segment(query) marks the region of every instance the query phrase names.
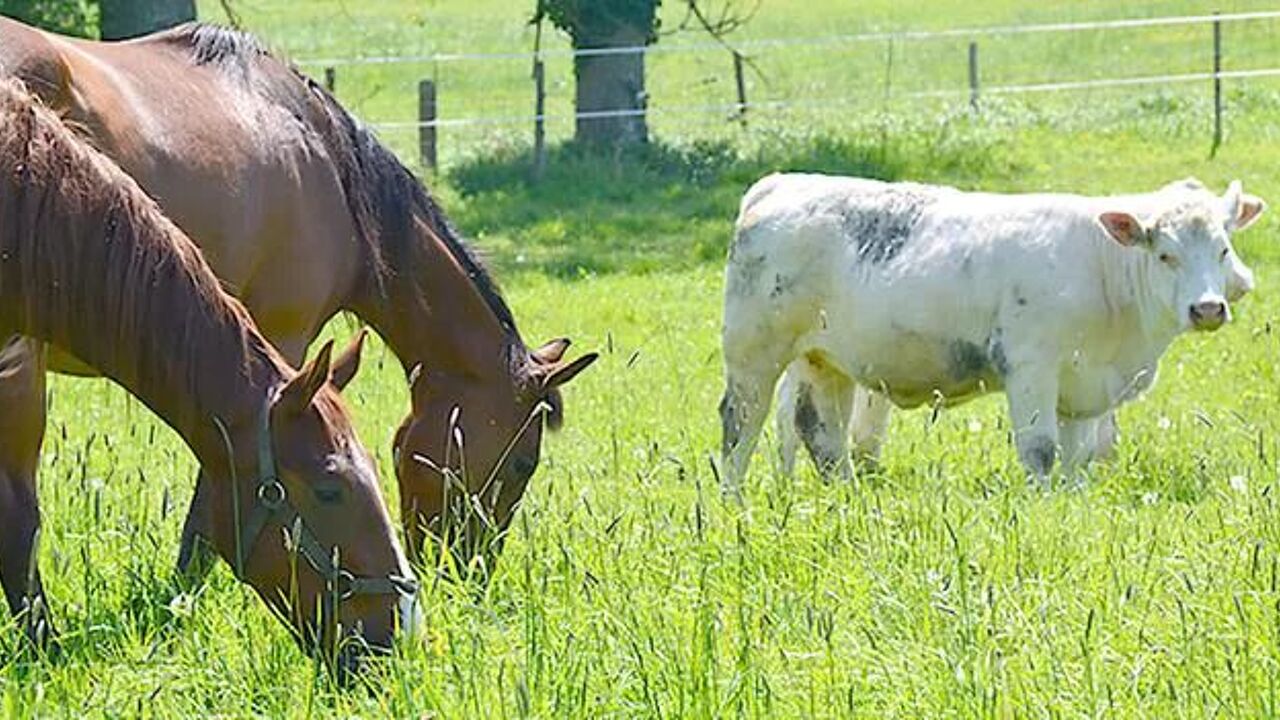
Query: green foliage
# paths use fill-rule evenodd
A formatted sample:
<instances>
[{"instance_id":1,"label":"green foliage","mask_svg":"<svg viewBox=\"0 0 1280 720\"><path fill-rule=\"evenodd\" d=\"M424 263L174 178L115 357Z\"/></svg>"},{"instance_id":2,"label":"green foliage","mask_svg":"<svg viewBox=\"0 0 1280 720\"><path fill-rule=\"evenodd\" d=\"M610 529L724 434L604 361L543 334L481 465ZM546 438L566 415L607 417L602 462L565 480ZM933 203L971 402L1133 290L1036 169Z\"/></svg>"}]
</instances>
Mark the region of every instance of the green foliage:
<instances>
[{"instance_id":1,"label":"green foliage","mask_svg":"<svg viewBox=\"0 0 1280 720\"><path fill-rule=\"evenodd\" d=\"M656 40L659 27L657 10L662 0L538 0L534 23L544 18L571 36L576 47L590 47L617 44L613 39L620 36L627 39L623 42L634 42L637 35L647 44Z\"/></svg>"},{"instance_id":2,"label":"green foliage","mask_svg":"<svg viewBox=\"0 0 1280 720\"><path fill-rule=\"evenodd\" d=\"M0 0L0 14L13 17L35 26L64 34L89 37L96 35L98 16L97 3L91 0Z\"/></svg>"}]
</instances>

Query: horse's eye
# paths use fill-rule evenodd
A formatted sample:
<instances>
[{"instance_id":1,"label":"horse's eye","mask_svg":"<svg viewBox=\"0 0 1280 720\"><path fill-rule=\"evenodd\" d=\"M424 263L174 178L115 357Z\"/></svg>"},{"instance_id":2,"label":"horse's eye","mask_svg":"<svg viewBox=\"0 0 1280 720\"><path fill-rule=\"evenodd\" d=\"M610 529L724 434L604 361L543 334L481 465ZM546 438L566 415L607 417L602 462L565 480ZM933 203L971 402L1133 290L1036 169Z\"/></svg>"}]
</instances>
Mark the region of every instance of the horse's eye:
<instances>
[{"instance_id":1,"label":"horse's eye","mask_svg":"<svg viewBox=\"0 0 1280 720\"><path fill-rule=\"evenodd\" d=\"M339 485L333 484L315 485L313 492L318 502L325 504L338 504L342 499L342 489Z\"/></svg>"},{"instance_id":2,"label":"horse's eye","mask_svg":"<svg viewBox=\"0 0 1280 720\"><path fill-rule=\"evenodd\" d=\"M1220 254L1220 261L1225 261L1229 253L1229 249L1224 247Z\"/></svg>"},{"instance_id":3,"label":"horse's eye","mask_svg":"<svg viewBox=\"0 0 1280 720\"><path fill-rule=\"evenodd\" d=\"M1158 258L1161 262L1170 267L1177 267L1177 259L1169 253L1160 253Z\"/></svg>"}]
</instances>

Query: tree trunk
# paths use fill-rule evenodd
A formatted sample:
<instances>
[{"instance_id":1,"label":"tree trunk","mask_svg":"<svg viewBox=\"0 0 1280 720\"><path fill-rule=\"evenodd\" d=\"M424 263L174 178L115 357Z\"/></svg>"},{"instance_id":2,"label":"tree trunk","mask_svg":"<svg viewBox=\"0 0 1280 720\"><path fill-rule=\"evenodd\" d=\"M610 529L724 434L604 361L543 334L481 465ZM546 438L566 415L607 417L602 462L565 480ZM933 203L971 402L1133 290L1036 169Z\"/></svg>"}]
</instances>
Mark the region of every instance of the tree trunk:
<instances>
[{"instance_id":1,"label":"tree trunk","mask_svg":"<svg viewBox=\"0 0 1280 720\"><path fill-rule=\"evenodd\" d=\"M575 56L576 98L576 112L589 117L579 117L576 122L575 137L579 142L609 145L628 145L646 143L648 138L647 122L644 112L648 103L645 88L645 53L629 53ZM607 37L580 43L579 48L633 47L645 45L647 34L644 29L621 29ZM593 117L589 114L613 112L627 113L615 116Z\"/></svg>"},{"instance_id":2,"label":"tree trunk","mask_svg":"<svg viewBox=\"0 0 1280 720\"><path fill-rule=\"evenodd\" d=\"M101 37L105 40L116 40L132 38L158 31L196 19L195 0L100 0L100 19Z\"/></svg>"}]
</instances>

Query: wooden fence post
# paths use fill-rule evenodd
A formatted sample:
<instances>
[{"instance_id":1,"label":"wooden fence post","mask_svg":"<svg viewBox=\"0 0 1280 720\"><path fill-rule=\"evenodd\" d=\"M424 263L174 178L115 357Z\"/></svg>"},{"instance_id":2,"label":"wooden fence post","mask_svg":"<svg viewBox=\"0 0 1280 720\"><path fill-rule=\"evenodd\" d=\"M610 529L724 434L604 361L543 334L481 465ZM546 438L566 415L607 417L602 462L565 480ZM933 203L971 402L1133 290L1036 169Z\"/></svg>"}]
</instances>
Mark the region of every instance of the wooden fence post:
<instances>
[{"instance_id":1,"label":"wooden fence post","mask_svg":"<svg viewBox=\"0 0 1280 720\"><path fill-rule=\"evenodd\" d=\"M335 92L336 82L336 69L330 66L324 68L324 86L331 95Z\"/></svg>"},{"instance_id":2,"label":"wooden fence post","mask_svg":"<svg viewBox=\"0 0 1280 720\"><path fill-rule=\"evenodd\" d=\"M1213 22L1213 84L1214 106L1214 123L1213 138L1211 150L1211 157L1215 156L1222 141L1222 92L1221 69L1222 55L1221 22L1217 17L1218 13L1214 12L1215 18Z\"/></svg>"},{"instance_id":3,"label":"wooden fence post","mask_svg":"<svg viewBox=\"0 0 1280 720\"><path fill-rule=\"evenodd\" d=\"M979 111L979 80L978 57L978 46L976 41L970 41L968 48L968 71L971 109L975 111Z\"/></svg>"},{"instance_id":4,"label":"wooden fence post","mask_svg":"<svg viewBox=\"0 0 1280 720\"><path fill-rule=\"evenodd\" d=\"M545 66L541 57L534 60L533 75L535 87L535 115L534 138L534 162L533 173L535 181L540 180L545 172L546 160L545 133Z\"/></svg>"},{"instance_id":5,"label":"wooden fence post","mask_svg":"<svg viewBox=\"0 0 1280 720\"><path fill-rule=\"evenodd\" d=\"M432 170L437 169L437 129L435 123L437 119L437 95L435 82L431 80L421 80L419 84L419 141L420 159L423 166Z\"/></svg>"},{"instance_id":6,"label":"wooden fence post","mask_svg":"<svg viewBox=\"0 0 1280 720\"><path fill-rule=\"evenodd\" d=\"M738 119L745 129L747 123L746 116L748 107L745 83L744 70L744 58L738 51L733 51L734 68L737 96L737 113Z\"/></svg>"}]
</instances>

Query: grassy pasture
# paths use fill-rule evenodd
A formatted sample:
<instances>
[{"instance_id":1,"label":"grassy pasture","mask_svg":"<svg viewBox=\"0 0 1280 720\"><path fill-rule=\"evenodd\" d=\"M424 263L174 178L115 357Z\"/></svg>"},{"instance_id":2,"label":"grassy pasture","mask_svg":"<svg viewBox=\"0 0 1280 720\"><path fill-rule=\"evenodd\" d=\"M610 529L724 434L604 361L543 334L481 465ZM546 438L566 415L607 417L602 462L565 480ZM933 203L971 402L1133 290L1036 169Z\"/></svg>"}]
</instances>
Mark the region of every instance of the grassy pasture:
<instances>
[{"instance_id":1,"label":"grassy pasture","mask_svg":"<svg viewBox=\"0 0 1280 720\"><path fill-rule=\"evenodd\" d=\"M1116 461L1099 467L1084 490L1045 492L1026 486L1007 440L1003 404L994 397L939 414L902 413L895 418L882 473L850 485L824 485L805 464L793 482L772 471L768 446L756 457L746 512L721 503L706 460L718 445L720 266L736 199L752 178L774 169L810 169L918 179L1003 190L1053 189L1100 193L1148 188L1191 174L1219 188L1233 178L1276 202L1280 98L1265 84L1231 85L1228 143L1210 160L1204 87L993 101L978 118L952 107L913 112L894 107L822 116L820 125L708 133L655 123L664 144L650 152L601 160L558 148L545 183L530 185L521 138L499 134L483 157L458 155L433 182L460 226L493 256L527 340L566 334L605 357L566 391L566 430L551 439L495 579L487 589L431 581L424 593L428 629L370 675L368 688L338 692L294 647L283 628L222 567L196 596L176 596L167 581L195 468L180 441L138 404L106 382L56 378L41 481L46 526L41 559L67 652L54 662L25 654L14 629L0 625L0 707L9 716L728 717L1274 716L1280 713L1280 536L1276 506L1279 449L1280 249L1274 215L1238 239L1241 252L1258 274L1259 290L1237 307L1237 322L1213 336L1183 338L1167 354L1155 391L1120 414L1124 435ZM496 0L356 3L243 0L245 22L294 55L528 48L523 6ZM1194 12L1216 9L1190 2L1079 2L1064 9L1010 2L767 2L748 34L764 37ZM348 395L394 499L387 443L407 404L397 363L375 342ZM341 83L339 93L368 116L413 103L410 85ZM1260 31L1247 47L1256 68L1276 64L1275 40ZM654 65L655 86L697 79L688 68ZM1063 50L1050 61L1085 76L1101 70ZM478 107L504 92L477 88L459 93ZM1266 6L1239 1L1216 7L1226 12ZM354 326L338 320L330 332L345 337Z\"/></svg>"}]
</instances>

